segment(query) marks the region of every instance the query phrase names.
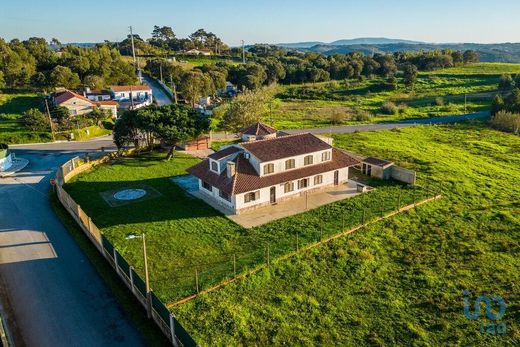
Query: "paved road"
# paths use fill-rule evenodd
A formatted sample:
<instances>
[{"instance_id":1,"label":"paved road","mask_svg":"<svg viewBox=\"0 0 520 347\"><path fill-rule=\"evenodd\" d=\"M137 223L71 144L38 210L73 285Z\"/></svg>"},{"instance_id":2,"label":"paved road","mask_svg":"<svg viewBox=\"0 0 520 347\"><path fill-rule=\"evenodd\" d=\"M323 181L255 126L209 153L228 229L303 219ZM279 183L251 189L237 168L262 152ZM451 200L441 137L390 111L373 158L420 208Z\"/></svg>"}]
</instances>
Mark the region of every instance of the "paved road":
<instances>
[{"instance_id":1,"label":"paved road","mask_svg":"<svg viewBox=\"0 0 520 347\"><path fill-rule=\"evenodd\" d=\"M488 112L478 112L470 114L453 116L443 116L427 118L403 120L401 121L389 123L382 123L362 125L351 125L316 128L300 129L282 130L285 132L291 134L305 132L309 132L315 134L340 133L367 132L366 131L386 130L399 128L412 127L417 125L438 124L443 124L471 120L483 119L490 116Z\"/></svg>"},{"instance_id":2,"label":"paved road","mask_svg":"<svg viewBox=\"0 0 520 347\"><path fill-rule=\"evenodd\" d=\"M144 82L149 85L152 89L153 96L155 100L159 106L171 104L172 102L168 95L166 93L159 85L154 79L146 75L143 75Z\"/></svg>"},{"instance_id":3,"label":"paved road","mask_svg":"<svg viewBox=\"0 0 520 347\"><path fill-rule=\"evenodd\" d=\"M110 137L93 141L17 146L12 146L16 155L30 160L29 166L11 178L0 179L0 287L3 307L18 345L37 346L138 346L143 345L142 337L128 320L104 283L88 260L57 218L48 203L49 181L58 166L70 158L86 150L91 151L111 145Z\"/></svg>"}]
</instances>

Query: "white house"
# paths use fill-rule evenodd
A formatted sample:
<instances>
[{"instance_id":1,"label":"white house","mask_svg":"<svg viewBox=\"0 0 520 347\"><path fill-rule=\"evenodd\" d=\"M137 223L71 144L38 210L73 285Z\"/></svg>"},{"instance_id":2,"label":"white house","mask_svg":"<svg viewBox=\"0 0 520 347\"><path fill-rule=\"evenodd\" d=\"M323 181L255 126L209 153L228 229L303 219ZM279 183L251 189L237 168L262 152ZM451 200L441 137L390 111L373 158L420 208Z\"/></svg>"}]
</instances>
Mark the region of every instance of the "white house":
<instances>
[{"instance_id":1,"label":"white house","mask_svg":"<svg viewBox=\"0 0 520 347\"><path fill-rule=\"evenodd\" d=\"M56 106L60 106L64 107L68 109L71 116L75 116L87 114L93 111L97 106L97 108L110 111L113 118L117 118L117 110L118 102L113 100L93 101L82 95L76 93L69 90L63 90L53 95L51 99L53 104Z\"/></svg>"},{"instance_id":2,"label":"white house","mask_svg":"<svg viewBox=\"0 0 520 347\"><path fill-rule=\"evenodd\" d=\"M212 51L208 49L191 49L187 51L183 54L190 55L199 55L210 56L212 53Z\"/></svg>"},{"instance_id":3,"label":"white house","mask_svg":"<svg viewBox=\"0 0 520 347\"><path fill-rule=\"evenodd\" d=\"M132 100L137 104L141 106L145 106L151 104L153 100L152 90L149 86L145 85L127 85L125 86L110 86L110 89L113 99L119 102L129 102Z\"/></svg>"},{"instance_id":4,"label":"white house","mask_svg":"<svg viewBox=\"0 0 520 347\"><path fill-rule=\"evenodd\" d=\"M349 167L358 165L359 161L343 152L338 150L312 134L304 133L246 142L230 146L210 155L206 160L186 170L199 179L199 191L204 198L220 205L237 214L262 206L299 196L303 193L323 188L328 186L341 184L347 181Z\"/></svg>"}]
</instances>

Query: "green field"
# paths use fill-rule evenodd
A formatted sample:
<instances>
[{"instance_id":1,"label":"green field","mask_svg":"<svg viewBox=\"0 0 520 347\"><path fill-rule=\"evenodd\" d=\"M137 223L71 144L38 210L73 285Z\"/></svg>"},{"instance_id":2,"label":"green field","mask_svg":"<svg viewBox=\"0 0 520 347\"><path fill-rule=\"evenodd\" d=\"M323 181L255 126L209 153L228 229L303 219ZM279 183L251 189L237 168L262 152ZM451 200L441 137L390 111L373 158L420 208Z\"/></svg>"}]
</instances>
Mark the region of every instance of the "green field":
<instances>
[{"instance_id":1,"label":"green field","mask_svg":"<svg viewBox=\"0 0 520 347\"><path fill-rule=\"evenodd\" d=\"M466 66L421 73L413 89L404 87L400 78L397 90L389 90L384 87L386 80L379 78L368 80L333 81L302 85L288 85L280 86L280 91L272 103L267 105L263 120L279 129L291 129L328 126L333 125L384 122L404 119L461 114L487 110L496 92L500 75L504 73L516 74L520 72L520 64L480 63ZM382 109L383 104L390 101L397 105L397 112L393 114L385 114ZM356 116L360 110L371 113L371 118ZM340 114L339 121L331 118L333 114Z\"/></svg>"},{"instance_id":2,"label":"green field","mask_svg":"<svg viewBox=\"0 0 520 347\"><path fill-rule=\"evenodd\" d=\"M16 143L47 142L51 140L51 134L46 132L32 132L27 130L21 121L21 117L24 112L31 108L40 107L41 97L34 93L10 93L6 94L0 93L0 143L5 143L9 144Z\"/></svg>"},{"instance_id":3,"label":"green field","mask_svg":"<svg viewBox=\"0 0 520 347\"><path fill-rule=\"evenodd\" d=\"M519 338L520 278L520 189L520 137L491 130L478 124L470 125L421 127L402 130L336 135L336 144L347 149L392 159L401 165L417 169L420 182L444 182L443 199L385 221L290 260L281 262L264 271L175 308L176 315L196 340L204 346L256 345L405 345L422 346L461 345L468 346L515 345ZM482 317L479 321L469 321L463 314L463 289L468 289L474 294L500 295L507 302L507 333L503 335L480 334L480 322L490 323Z\"/></svg>"},{"instance_id":4,"label":"green field","mask_svg":"<svg viewBox=\"0 0 520 347\"><path fill-rule=\"evenodd\" d=\"M298 247L318 241L322 237L338 233L344 228L360 224L363 218L363 208L366 222L385 212L393 211L397 206L412 203L414 198L420 200L428 194L419 187L413 189L393 183L373 180L368 184L379 187L376 191L332 204L298 215L279 220L251 229L244 229L228 219L200 200L188 197L169 177L183 174L185 169L199 161L191 156L179 155L173 161L164 162L164 153L153 153L125 159L111 165L103 165L76 177L65 186L72 196L93 219L96 224L129 262L142 274L143 268L141 241L125 239L131 234L146 233L152 286L157 295L166 302L173 302L196 292L195 272L198 271L200 288L205 289L223 280L233 277L233 254L236 260L238 273L265 263L266 248L269 244L272 259L294 250ZM153 188L161 196L118 207L110 207L100 194L126 187L139 187L143 185ZM335 217L344 215L343 221Z\"/></svg>"}]
</instances>

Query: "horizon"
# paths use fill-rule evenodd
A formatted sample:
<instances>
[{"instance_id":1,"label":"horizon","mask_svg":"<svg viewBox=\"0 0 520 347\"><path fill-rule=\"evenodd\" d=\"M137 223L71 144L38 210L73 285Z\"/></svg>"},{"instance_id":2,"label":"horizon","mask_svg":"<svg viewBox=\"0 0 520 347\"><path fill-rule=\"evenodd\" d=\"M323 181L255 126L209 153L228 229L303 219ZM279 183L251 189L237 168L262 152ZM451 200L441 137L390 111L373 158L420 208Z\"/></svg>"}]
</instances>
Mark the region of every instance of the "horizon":
<instances>
[{"instance_id":1,"label":"horizon","mask_svg":"<svg viewBox=\"0 0 520 347\"><path fill-rule=\"evenodd\" d=\"M216 5L206 0L195 3L176 4L163 1L155 1L144 5L134 0L130 0L125 7L97 0L93 0L87 4L49 1L44 4L34 0L22 2L8 1L0 18L3 24L0 30L0 36L8 40L16 38L23 40L32 37L42 37L48 40L54 37L65 43L93 43L107 41L122 41L128 34L128 27L132 25L136 34L145 39L150 37L154 25L171 26L178 37L185 37L200 28L213 32L230 46L238 46L243 38L247 45L258 43L274 44L318 41L328 43L338 40L361 38L387 38L416 41L432 44L474 43L479 44L502 43L520 43L520 25L514 15L520 11L520 3L510 0L503 1L497 9L490 8L489 2L481 0L474 1L460 0L455 3L444 0L429 4L403 0L388 4L381 0L361 4L351 1L328 0L320 4L290 0L281 4L268 0L260 4L243 3L237 4L226 0ZM459 17L462 10L465 14L464 18ZM432 16L435 12L440 15Z\"/></svg>"}]
</instances>

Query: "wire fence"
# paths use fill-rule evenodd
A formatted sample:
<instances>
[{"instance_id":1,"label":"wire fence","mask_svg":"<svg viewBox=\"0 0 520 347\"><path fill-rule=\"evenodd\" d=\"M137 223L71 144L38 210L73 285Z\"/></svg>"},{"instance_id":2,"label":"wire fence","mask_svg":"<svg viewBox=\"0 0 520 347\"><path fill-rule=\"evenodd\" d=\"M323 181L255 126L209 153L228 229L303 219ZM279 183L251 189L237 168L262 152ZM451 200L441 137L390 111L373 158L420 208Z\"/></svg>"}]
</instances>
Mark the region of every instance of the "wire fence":
<instances>
[{"instance_id":1,"label":"wire fence","mask_svg":"<svg viewBox=\"0 0 520 347\"><path fill-rule=\"evenodd\" d=\"M71 159L61 166L57 172L56 179L56 191L58 199L64 207L73 218L104 257L108 261L125 284L132 292L141 304L146 308L149 315L175 346L181 345L187 347L198 346L194 340L169 310L163 302L150 290L148 290L145 282L120 253L116 250L112 244L95 225L91 219L62 187L71 177L93 166L108 160L111 156L107 156L95 161L82 164L78 157Z\"/></svg>"}]
</instances>

